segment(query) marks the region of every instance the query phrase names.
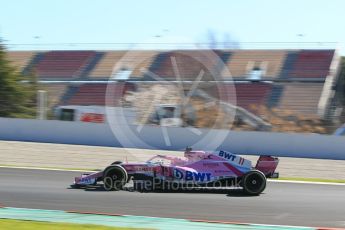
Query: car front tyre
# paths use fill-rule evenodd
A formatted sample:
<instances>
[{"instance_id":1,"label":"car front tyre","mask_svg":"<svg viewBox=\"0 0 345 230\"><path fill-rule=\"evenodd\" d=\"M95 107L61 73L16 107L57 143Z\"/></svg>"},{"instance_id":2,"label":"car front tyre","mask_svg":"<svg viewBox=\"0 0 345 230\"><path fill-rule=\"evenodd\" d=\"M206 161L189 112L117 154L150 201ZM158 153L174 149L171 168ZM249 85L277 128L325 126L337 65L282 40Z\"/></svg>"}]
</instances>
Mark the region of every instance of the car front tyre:
<instances>
[{"instance_id":1,"label":"car front tyre","mask_svg":"<svg viewBox=\"0 0 345 230\"><path fill-rule=\"evenodd\" d=\"M123 189L124 185L127 183L128 179L128 175L126 171L122 166L118 165L111 165L106 168L103 173L103 185L105 190L109 191L113 190L117 191Z\"/></svg>"}]
</instances>

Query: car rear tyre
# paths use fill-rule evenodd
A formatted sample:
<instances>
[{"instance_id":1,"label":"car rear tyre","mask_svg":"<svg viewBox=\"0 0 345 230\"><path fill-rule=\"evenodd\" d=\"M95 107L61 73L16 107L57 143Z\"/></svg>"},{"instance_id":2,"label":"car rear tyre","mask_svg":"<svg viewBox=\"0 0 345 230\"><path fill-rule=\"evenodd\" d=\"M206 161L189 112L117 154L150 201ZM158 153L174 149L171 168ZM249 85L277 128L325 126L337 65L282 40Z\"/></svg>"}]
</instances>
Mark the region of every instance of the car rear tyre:
<instances>
[{"instance_id":1,"label":"car rear tyre","mask_svg":"<svg viewBox=\"0 0 345 230\"><path fill-rule=\"evenodd\" d=\"M261 172L256 170L253 170L244 175L242 182L243 189L244 193L248 194L249 195L258 195L263 192L266 187L266 179L265 175Z\"/></svg>"},{"instance_id":2,"label":"car rear tyre","mask_svg":"<svg viewBox=\"0 0 345 230\"><path fill-rule=\"evenodd\" d=\"M127 183L128 179L128 175L126 171L122 166L118 165L111 165L104 170L103 175L103 179L104 189L108 191L112 190L116 190L115 191L123 189L124 185Z\"/></svg>"}]
</instances>

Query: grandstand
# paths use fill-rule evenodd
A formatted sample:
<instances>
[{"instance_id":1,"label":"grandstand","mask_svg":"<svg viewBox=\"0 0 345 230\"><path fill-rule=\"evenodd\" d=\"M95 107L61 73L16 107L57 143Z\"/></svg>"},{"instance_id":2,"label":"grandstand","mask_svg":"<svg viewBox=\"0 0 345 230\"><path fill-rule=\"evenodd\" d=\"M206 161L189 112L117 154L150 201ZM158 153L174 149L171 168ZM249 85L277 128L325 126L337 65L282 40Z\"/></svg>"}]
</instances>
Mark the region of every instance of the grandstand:
<instances>
[{"instance_id":1,"label":"grandstand","mask_svg":"<svg viewBox=\"0 0 345 230\"><path fill-rule=\"evenodd\" d=\"M114 65L119 62L122 57L125 53L125 51L111 51L109 52L105 52L101 53L102 56L99 61L95 66L90 72L88 76L91 78L100 78L107 79L112 73Z\"/></svg>"},{"instance_id":2,"label":"grandstand","mask_svg":"<svg viewBox=\"0 0 345 230\"><path fill-rule=\"evenodd\" d=\"M96 58L96 52L92 51L51 51L46 53L38 54L43 56L35 63L34 63L32 67L37 74L41 79L49 79L53 80L62 79L73 79L80 78L85 75L85 72L88 72L90 68L90 65L92 65Z\"/></svg>"},{"instance_id":3,"label":"grandstand","mask_svg":"<svg viewBox=\"0 0 345 230\"><path fill-rule=\"evenodd\" d=\"M292 111L297 111L302 114L318 114L318 106L324 86L323 83L312 83L314 82L308 83L293 82L291 83L280 84L283 88L280 102L277 107L281 109Z\"/></svg>"},{"instance_id":4,"label":"grandstand","mask_svg":"<svg viewBox=\"0 0 345 230\"><path fill-rule=\"evenodd\" d=\"M145 73L148 72L149 68L152 66L154 59L155 59L158 52L154 51L129 51L131 52L127 52L117 64L115 67L118 67L113 70L113 74L124 69L127 70L131 70L130 79L135 80L144 80Z\"/></svg>"},{"instance_id":5,"label":"grandstand","mask_svg":"<svg viewBox=\"0 0 345 230\"><path fill-rule=\"evenodd\" d=\"M34 52L26 51L11 51L13 52L8 52L8 58L11 63L18 71L23 72L30 64L32 60L35 53Z\"/></svg>"},{"instance_id":6,"label":"grandstand","mask_svg":"<svg viewBox=\"0 0 345 230\"><path fill-rule=\"evenodd\" d=\"M90 105L105 106L106 79L113 78L122 71L129 71L127 79L122 79L137 85L162 79L166 81L178 80L175 75L173 59L177 64L181 80L194 81L202 69L205 73L201 81L212 81L219 76L228 81L233 81L237 96L237 105L255 114L262 115L257 107L264 107L301 115L312 116L324 119L332 115L334 102L334 89L338 79L338 70L340 66L340 60L335 50L195 50L157 51L136 51L78 51L8 52L8 57L17 68L24 73L34 70L40 80L45 81L41 88L47 90L51 108L58 105ZM222 98L213 87L204 90L212 96ZM221 83L222 87L221 93L231 89L226 81ZM124 90L135 90L134 86L128 87ZM117 96L121 98L124 94L120 92ZM217 59L211 58L211 54L216 55ZM225 66L229 71L224 71ZM227 76L230 71L231 76Z\"/></svg>"},{"instance_id":7,"label":"grandstand","mask_svg":"<svg viewBox=\"0 0 345 230\"><path fill-rule=\"evenodd\" d=\"M295 55L295 59L293 61L292 66L290 70L287 75L288 78L296 78L303 79L308 78L323 79L327 77L334 55L335 50L315 50L309 51L303 50L297 53L289 55Z\"/></svg>"},{"instance_id":8,"label":"grandstand","mask_svg":"<svg viewBox=\"0 0 345 230\"><path fill-rule=\"evenodd\" d=\"M217 51L215 52L206 50L194 51L183 51L179 51L165 52L158 54L149 69L150 72L159 77L165 80L178 80L178 79L175 73L174 64L176 61L176 66L178 66L178 70L181 80L193 81L199 74L202 69L205 73L202 79L203 81L208 80L215 80L216 74L220 72L221 65L219 65L219 61L212 58L211 53L215 53L220 60L222 60L223 53ZM152 78L150 75L147 77ZM156 78L151 80L157 80ZM227 54L225 52L224 56Z\"/></svg>"},{"instance_id":9,"label":"grandstand","mask_svg":"<svg viewBox=\"0 0 345 230\"><path fill-rule=\"evenodd\" d=\"M234 82L234 86L236 91L236 101L237 105L241 107L251 111L251 112L255 112L251 107L255 106L259 106L266 105L272 89L272 84L263 82ZM227 83L221 85L221 87L217 86L214 86L204 91L208 92L211 96L221 99L227 99L229 103L234 102L232 98L227 97L227 93L233 89L232 84L225 84Z\"/></svg>"},{"instance_id":10,"label":"grandstand","mask_svg":"<svg viewBox=\"0 0 345 230\"><path fill-rule=\"evenodd\" d=\"M283 67L284 62L286 57L286 51L278 50L240 50L232 52L231 59L226 63L227 67L230 71L233 79L246 79L250 78L250 74L253 69L257 69L261 71L261 79L272 80L278 78Z\"/></svg>"},{"instance_id":11,"label":"grandstand","mask_svg":"<svg viewBox=\"0 0 345 230\"><path fill-rule=\"evenodd\" d=\"M106 80L118 72L122 70L130 70L131 72L130 77L134 79L141 79L145 73L151 65L153 60L157 53L158 52L152 51L132 51L128 52L126 51L110 51L108 52L102 52L103 57L100 59L93 70L91 70L87 77L90 80Z\"/></svg>"},{"instance_id":12,"label":"grandstand","mask_svg":"<svg viewBox=\"0 0 345 230\"><path fill-rule=\"evenodd\" d=\"M180 75L187 80L194 80L199 73L201 69L206 70L212 73L219 73L223 78L228 79L224 71L220 72L224 66L217 60L213 60L209 54L215 53L230 71L231 77L235 80L253 80L250 78L252 71L260 71L260 78L255 80L270 80L274 81L283 80L293 80L302 81L319 80L323 81L329 74L332 63L336 56L335 50L218 50L214 51L204 50L179 50L170 52L146 51L56 51L40 52L14 51L8 52L8 57L16 67L22 71L29 68L33 69L41 80L91 80L108 79L113 74L124 69L132 70L131 78L143 80L144 73L149 71L157 75L166 80L176 80L171 59L173 56L179 68Z\"/></svg>"},{"instance_id":13,"label":"grandstand","mask_svg":"<svg viewBox=\"0 0 345 230\"><path fill-rule=\"evenodd\" d=\"M238 106L242 107L254 113L259 113L258 108L262 106L269 108L276 108L280 110L302 115L302 114L309 115L316 115L320 112L318 110L321 97L324 87L324 83L306 82L308 83L302 82L234 82L234 86L236 90L236 101ZM219 98L227 98L224 94L233 88L228 84L223 84L219 90L214 88L206 90L210 95ZM229 102L231 103L231 98L229 98Z\"/></svg>"},{"instance_id":14,"label":"grandstand","mask_svg":"<svg viewBox=\"0 0 345 230\"><path fill-rule=\"evenodd\" d=\"M82 105L86 106L90 105L99 106L106 106L106 93L108 89L109 95L114 97L112 100L119 104L119 101L128 90L134 91L135 89L134 85L129 83L116 83L112 84L100 83L84 83L86 84L75 85L71 85L68 90L63 100L62 99L60 105ZM115 106L118 104L112 104Z\"/></svg>"}]
</instances>

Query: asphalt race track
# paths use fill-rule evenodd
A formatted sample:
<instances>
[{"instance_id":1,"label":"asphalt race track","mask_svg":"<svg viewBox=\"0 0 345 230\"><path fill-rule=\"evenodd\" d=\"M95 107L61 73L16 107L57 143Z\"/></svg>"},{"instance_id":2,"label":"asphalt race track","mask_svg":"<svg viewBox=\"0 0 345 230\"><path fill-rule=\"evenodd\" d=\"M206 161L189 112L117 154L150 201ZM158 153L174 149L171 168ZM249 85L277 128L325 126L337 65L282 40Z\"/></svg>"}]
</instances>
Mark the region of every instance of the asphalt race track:
<instances>
[{"instance_id":1,"label":"asphalt race track","mask_svg":"<svg viewBox=\"0 0 345 230\"><path fill-rule=\"evenodd\" d=\"M82 211L89 212L102 212L118 214L197 219L242 222L265 224L292 225L323 227L345 227L345 186L284 183L269 182L264 194L254 197L244 196L238 191L215 190L210 192L187 192L143 193L126 191L114 192L106 192L100 187L85 189L68 189L75 176L79 175L79 172L48 171L38 170L0 168L0 204L4 206L13 207Z\"/></svg>"}]
</instances>

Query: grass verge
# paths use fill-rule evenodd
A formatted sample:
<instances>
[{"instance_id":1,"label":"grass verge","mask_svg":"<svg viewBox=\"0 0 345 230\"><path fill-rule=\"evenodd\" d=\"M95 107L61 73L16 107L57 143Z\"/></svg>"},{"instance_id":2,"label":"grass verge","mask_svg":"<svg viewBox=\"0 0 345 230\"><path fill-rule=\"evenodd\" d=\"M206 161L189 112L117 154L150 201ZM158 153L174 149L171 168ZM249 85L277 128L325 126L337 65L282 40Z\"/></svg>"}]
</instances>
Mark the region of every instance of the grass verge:
<instances>
[{"instance_id":1,"label":"grass verge","mask_svg":"<svg viewBox=\"0 0 345 230\"><path fill-rule=\"evenodd\" d=\"M74 229L83 230L130 230L139 229L137 228L131 228L111 227L103 226L87 224L72 224L66 223L44 222L32 221L20 220L0 219L0 229L7 230L38 230L36 229L43 230L76 230Z\"/></svg>"}]
</instances>

